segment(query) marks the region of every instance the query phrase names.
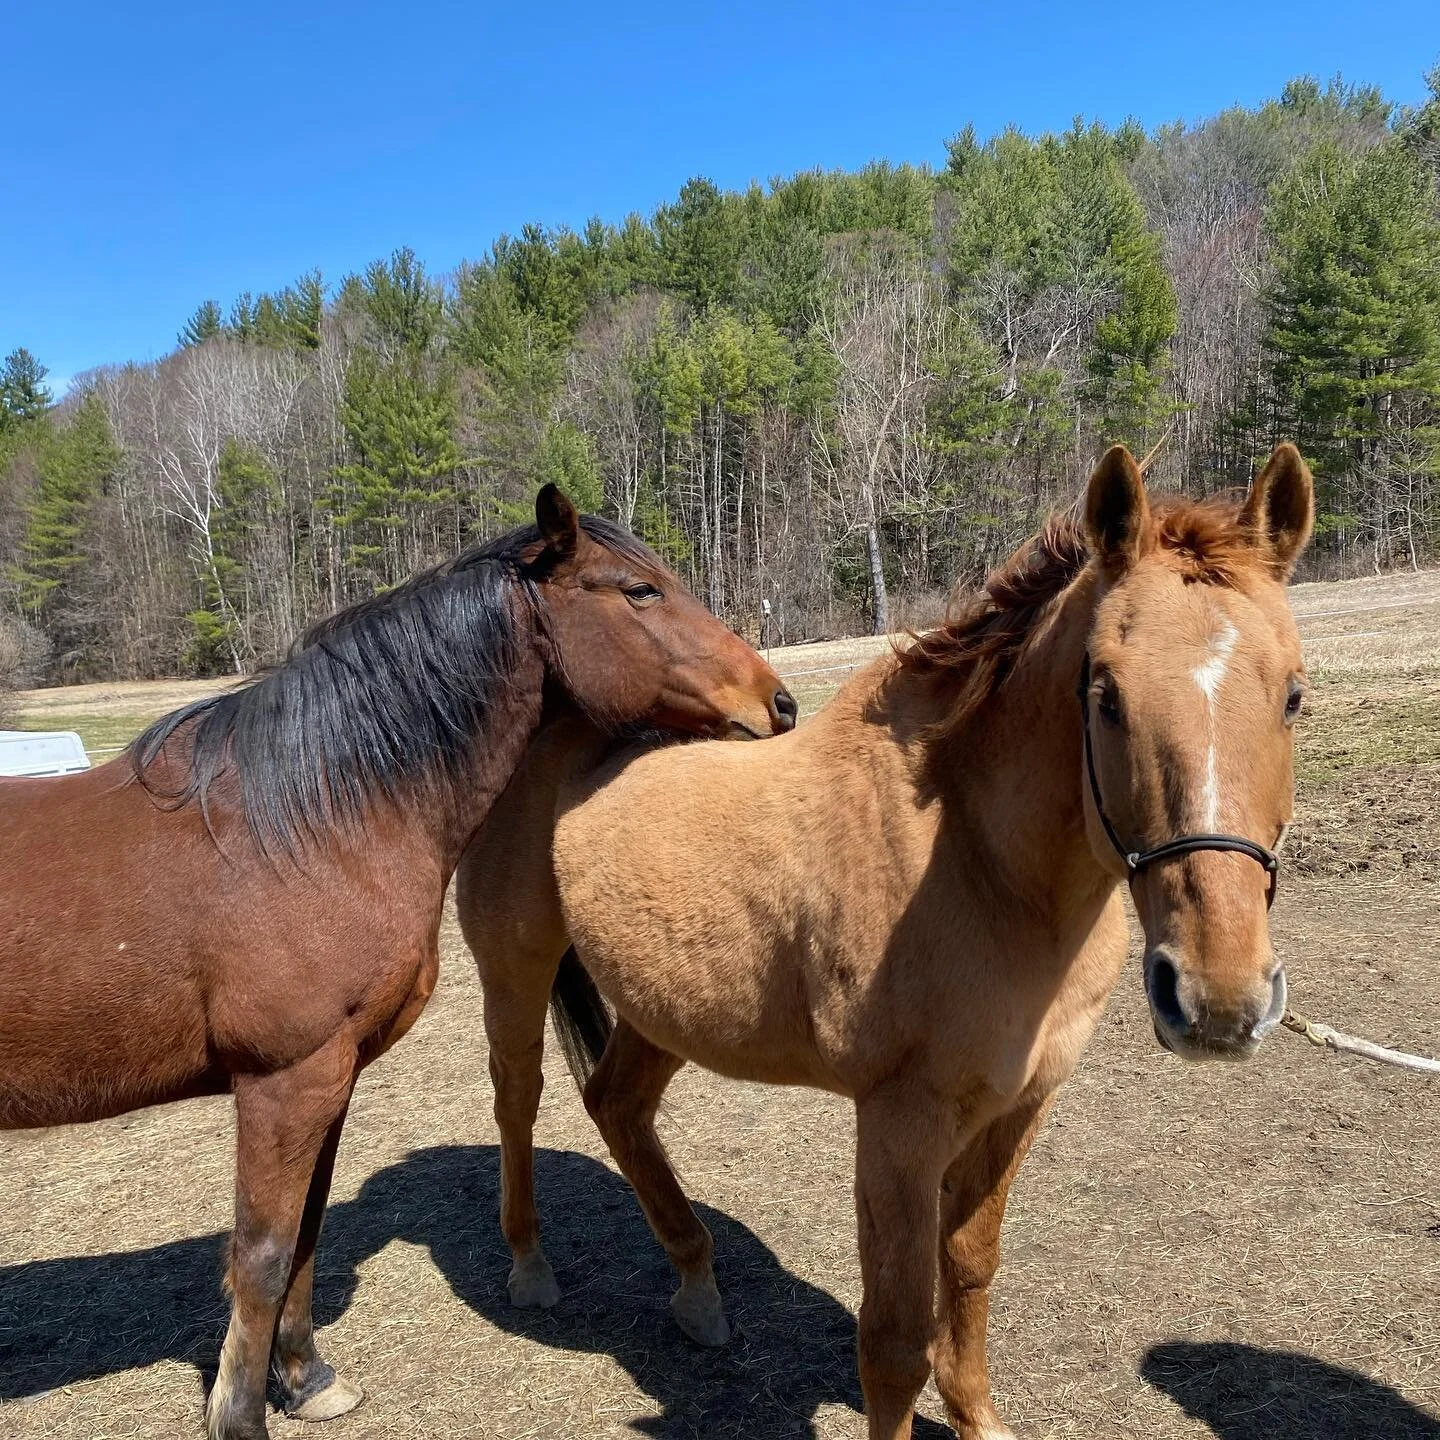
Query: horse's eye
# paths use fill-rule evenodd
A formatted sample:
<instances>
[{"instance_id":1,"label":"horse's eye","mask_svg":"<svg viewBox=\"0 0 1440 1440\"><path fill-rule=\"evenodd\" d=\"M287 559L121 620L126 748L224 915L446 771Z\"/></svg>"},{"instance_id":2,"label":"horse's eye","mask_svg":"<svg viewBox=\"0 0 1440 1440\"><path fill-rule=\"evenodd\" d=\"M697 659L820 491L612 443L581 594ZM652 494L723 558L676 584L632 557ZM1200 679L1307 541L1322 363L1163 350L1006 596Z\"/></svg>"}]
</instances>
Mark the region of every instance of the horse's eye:
<instances>
[{"instance_id":1,"label":"horse's eye","mask_svg":"<svg viewBox=\"0 0 1440 1440\"><path fill-rule=\"evenodd\" d=\"M661 591L652 585L644 582L639 582L624 587L624 592L626 596L633 604L640 605L648 604L663 598Z\"/></svg>"},{"instance_id":2,"label":"horse's eye","mask_svg":"<svg viewBox=\"0 0 1440 1440\"><path fill-rule=\"evenodd\" d=\"M1299 717L1303 708L1304 692L1302 685L1297 681L1292 681L1287 694L1284 711L1284 721L1287 726L1294 724Z\"/></svg>"},{"instance_id":3,"label":"horse's eye","mask_svg":"<svg viewBox=\"0 0 1440 1440\"><path fill-rule=\"evenodd\" d=\"M1118 727L1124 722L1119 700L1118 692L1113 685L1107 684L1101 689L1098 700L1098 710L1101 717L1107 724Z\"/></svg>"}]
</instances>

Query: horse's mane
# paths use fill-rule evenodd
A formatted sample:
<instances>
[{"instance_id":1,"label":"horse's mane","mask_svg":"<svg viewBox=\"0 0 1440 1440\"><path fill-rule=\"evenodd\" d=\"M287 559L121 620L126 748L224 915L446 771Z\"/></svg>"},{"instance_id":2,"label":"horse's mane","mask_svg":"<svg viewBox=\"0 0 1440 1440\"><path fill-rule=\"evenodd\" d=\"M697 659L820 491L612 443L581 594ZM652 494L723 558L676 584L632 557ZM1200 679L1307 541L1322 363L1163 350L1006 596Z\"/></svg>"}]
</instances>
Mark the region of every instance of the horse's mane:
<instances>
[{"instance_id":1,"label":"horse's mane","mask_svg":"<svg viewBox=\"0 0 1440 1440\"><path fill-rule=\"evenodd\" d=\"M947 732L965 723L1010 674L1049 606L1080 576L1091 559L1084 527L1083 501L1050 515L1040 530L989 575L981 591L961 601L946 622L931 631L910 635L898 654L899 673L950 675L960 689L944 722ZM1153 531L1161 558L1189 581L1237 587L1263 563L1240 517L1241 502L1229 497L1214 497L1201 501L1170 495L1150 499Z\"/></svg>"},{"instance_id":2,"label":"horse's mane","mask_svg":"<svg viewBox=\"0 0 1440 1440\"><path fill-rule=\"evenodd\" d=\"M357 821L377 798L393 801L427 783L453 788L465 780L492 704L514 676L529 622L539 623L542 600L523 555L541 539L532 524L471 549L387 591L353 604L307 629L283 660L239 687L191 704L157 721L133 741L128 753L135 776L151 793L177 807L197 801L208 822L210 789L225 773L235 773L248 826L261 849L293 853L301 842ZM660 562L640 541L612 522L585 515L580 522L592 540L632 560L657 568ZM183 729L190 742L183 783L167 789L152 771L168 741Z\"/></svg>"}]
</instances>

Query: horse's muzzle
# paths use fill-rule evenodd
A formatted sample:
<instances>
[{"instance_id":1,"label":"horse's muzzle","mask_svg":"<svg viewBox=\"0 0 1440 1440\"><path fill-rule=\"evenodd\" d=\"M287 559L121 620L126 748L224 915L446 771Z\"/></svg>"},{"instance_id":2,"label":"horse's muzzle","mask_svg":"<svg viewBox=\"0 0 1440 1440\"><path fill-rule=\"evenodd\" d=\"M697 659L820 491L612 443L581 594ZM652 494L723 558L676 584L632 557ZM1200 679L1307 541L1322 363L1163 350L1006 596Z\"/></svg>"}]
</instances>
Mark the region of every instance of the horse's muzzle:
<instances>
[{"instance_id":1,"label":"horse's muzzle","mask_svg":"<svg viewBox=\"0 0 1440 1440\"><path fill-rule=\"evenodd\" d=\"M1285 1011L1287 987L1283 964L1249 991L1222 999L1210 993L1202 976L1187 973L1168 948L1161 946L1147 952L1144 963L1144 978L1157 1040L1163 1047L1187 1059L1249 1059L1265 1037L1278 1025Z\"/></svg>"},{"instance_id":2,"label":"horse's muzzle","mask_svg":"<svg viewBox=\"0 0 1440 1440\"><path fill-rule=\"evenodd\" d=\"M772 697L771 705L772 727L775 734L785 733L794 729L798 721L798 703L788 689L781 685Z\"/></svg>"}]
</instances>

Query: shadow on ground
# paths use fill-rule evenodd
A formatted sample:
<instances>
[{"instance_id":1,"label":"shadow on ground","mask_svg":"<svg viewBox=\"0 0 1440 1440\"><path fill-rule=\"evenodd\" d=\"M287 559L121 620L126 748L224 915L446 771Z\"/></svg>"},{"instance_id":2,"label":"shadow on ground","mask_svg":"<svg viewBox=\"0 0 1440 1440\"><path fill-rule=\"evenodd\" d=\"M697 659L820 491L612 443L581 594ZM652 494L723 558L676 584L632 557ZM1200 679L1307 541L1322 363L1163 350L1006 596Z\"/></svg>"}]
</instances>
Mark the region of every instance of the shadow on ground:
<instances>
[{"instance_id":1,"label":"shadow on ground","mask_svg":"<svg viewBox=\"0 0 1440 1440\"><path fill-rule=\"evenodd\" d=\"M1153 1347L1142 1360L1139 1372L1148 1383L1170 1396L1187 1414L1206 1423L1219 1440L1382 1440L1440 1440L1440 1422L1415 1407L1392 1389L1357 1373L1297 1352L1273 1350L1226 1342L1173 1342Z\"/></svg>"},{"instance_id":2,"label":"shadow on ground","mask_svg":"<svg viewBox=\"0 0 1440 1440\"><path fill-rule=\"evenodd\" d=\"M537 1150L536 1163L546 1247L566 1295L553 1312L517 1311L509 1305L504 1284L510 1258L496 1226L498 1150L486 1146L426 1148L371 1176L355 1200L331 1206L322 1238L316 1285L316 1323L328 1324L344 1312L355 1291L358 1267L395 1238L426 1247L457 1297L494 1326L551 1348L612 1355L664 1413L634 1425L650 1435L809 1437L817 1408L825 1404L862 1405L855 1370L855 1319L835 1298L791 1274L748 1228L719 1211L697 1206L716 1239L717 1272L736 1333L723 1350L705 1351L683 1339L668 1317L672 1275L625 1181L589 1156ZM0 1269L0 1401L21 1398L90 1378L173 1359L194 1363L209 1384L227 1316L219 1285L224 1236L210 1235L140 1251L32 1262ZM922 1418L915 1436L935 1440L951 1432Z\"/></svg>"}]
</instances>

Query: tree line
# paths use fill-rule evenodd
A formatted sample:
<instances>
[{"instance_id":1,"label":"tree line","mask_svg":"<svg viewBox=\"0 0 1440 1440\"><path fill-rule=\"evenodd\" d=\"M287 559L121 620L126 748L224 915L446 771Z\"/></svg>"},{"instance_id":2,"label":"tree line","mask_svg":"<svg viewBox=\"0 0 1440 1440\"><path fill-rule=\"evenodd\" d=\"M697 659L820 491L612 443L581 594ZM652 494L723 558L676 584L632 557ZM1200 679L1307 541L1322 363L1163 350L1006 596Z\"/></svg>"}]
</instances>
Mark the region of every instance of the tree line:
<instances>
[{"instance_id":1,"label":"tree line","mask_svg":"<svg viewBox=\"0 0 1440 1440\"><path fill-rule=\"evenodd\" d=\"M643 534L737 629L774 643L922 622L938 613L952 584L977 579L1077 487L1098 449L1117 438L1146 453L1154 482L1200 494L1245 484L1256 456L1293 437L1315 465L1322 513L1313 565L1331 573L1427 562L1440 549L1440 68L1427 105L1400 109L1373 88L1295 80L1276 101L1158 130L1080 124L1056 135L955 136L942 169L877 163L856 172L809 172L731 193L696 178L651 216L569 230L529 225L443 277L405 249L332 286L314 272L278 293L200 303L164 360L95 370L53 405L41 364L21 347L0 370L0 636L31 678L132 677L245 670L275 655L308 620L525 518L536 487L549 479Z\"/></svg>"}]
</instances>

